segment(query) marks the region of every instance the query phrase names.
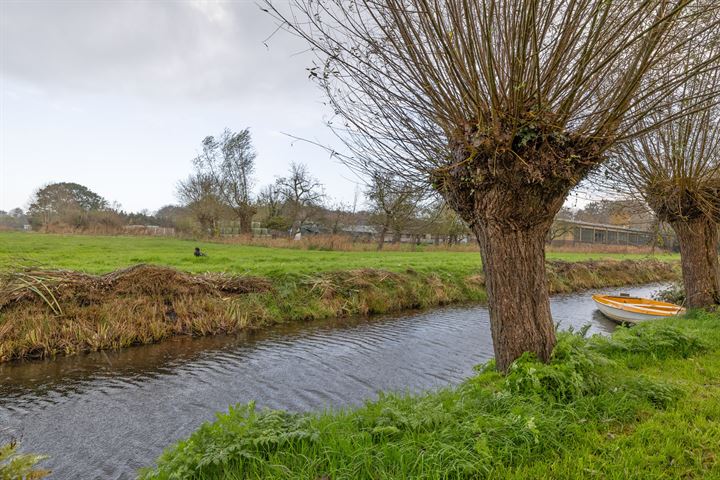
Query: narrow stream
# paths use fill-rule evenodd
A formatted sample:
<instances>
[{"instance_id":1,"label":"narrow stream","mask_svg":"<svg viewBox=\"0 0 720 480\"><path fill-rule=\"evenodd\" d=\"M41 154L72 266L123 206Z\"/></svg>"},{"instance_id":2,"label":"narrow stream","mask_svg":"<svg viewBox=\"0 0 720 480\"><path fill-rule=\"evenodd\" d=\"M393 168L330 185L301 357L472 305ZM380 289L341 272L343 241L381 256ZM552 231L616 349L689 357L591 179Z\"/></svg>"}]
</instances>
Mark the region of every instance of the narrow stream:
<instances>
[{"instance_id":1,"label":"narrow stream","mask_svg":"<svg viewBox=\"0 0 720 480\"><path fill-rule=\"evenodd\" d=\"M331 320L276 328L252 335L178 338L155 345L137 347L117 352L103 352L46 361L0 364L0 440L20 437L24 449L49 455L43 466L53 470L53 479L133 479L138 468L152 464L164 447L191 433L204 421L213 419L214 413L234 403L256 400L259 406L302 411L357 404L383 390L417 392L458 383L472 374L472 367L492 357L487 308L479 306L459 306L385 317ZM552 298L552 311L562 329L590 324L590 333L610 333L616 326L596 310L588 292L558 296ZM647 297L660 288L659 284L613 290Z\"/></svg>"}]
</instances>

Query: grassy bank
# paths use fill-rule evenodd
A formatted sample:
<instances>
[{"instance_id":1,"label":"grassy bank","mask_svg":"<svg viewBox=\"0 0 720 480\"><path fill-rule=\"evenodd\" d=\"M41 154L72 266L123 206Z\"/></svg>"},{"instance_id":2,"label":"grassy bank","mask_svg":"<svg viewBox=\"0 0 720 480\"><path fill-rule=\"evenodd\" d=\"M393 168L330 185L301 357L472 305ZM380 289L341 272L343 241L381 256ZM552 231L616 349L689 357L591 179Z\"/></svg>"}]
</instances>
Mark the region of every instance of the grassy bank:
<instances>
[{"instance_id":1,"label":"grassy bank","mask_svg":"<svg viewBox=\"0 0 720 480\"><path fill-rule=\"evenodd\" d=\"M258 411L253 404L235 406L169 449L159 459L158 466L141 474L143 479L345 479L599 478L604 479L720 478L720 381L720 314L699 313L690 319L674 319L622 330L608 338L561 334L550 365L543 365L526 356L517 361L506 378L487 367L458 387L415 397L387 395L358 409L312 414L294 414L277 411Z\"/></svg>"},{"instance_id":2,"label":"grassy bank","mask_svg":"<svg viewBox=\"0 0 720 480\"><path fill-rule=\"evenodd\" d=\"M0 361L119 348L155 342L176 335L210 335L264 327L279 323L358 315L379 314L463 302L483 302L486 297L483 278L477 267L469 272L447 269L438 262L430 273L406 268L403 272L374 269L345 270L308 275L286 274L263 277L211 273L192 274L168 267L140 265L102 275L93 275L69 270L11 269L0 274ZM671 280L677 277L676 267L665 262L624 260L593 262L549 262L549 291L555 293L594 288Z\"/></svg>"}]
</instances>

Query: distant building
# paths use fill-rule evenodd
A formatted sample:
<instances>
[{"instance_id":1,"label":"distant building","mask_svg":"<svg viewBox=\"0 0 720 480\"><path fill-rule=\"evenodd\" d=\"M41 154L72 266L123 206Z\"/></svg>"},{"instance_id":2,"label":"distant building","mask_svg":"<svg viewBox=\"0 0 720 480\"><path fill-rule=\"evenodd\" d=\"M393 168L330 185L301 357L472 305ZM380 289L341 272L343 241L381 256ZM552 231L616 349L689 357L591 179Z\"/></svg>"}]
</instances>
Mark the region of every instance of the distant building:
<instances>
[{"instance_id":1,"label":"distant building","mask_svg":"<svg viewBox=\"0 0 720 480\"><path fill-rule=\"evenodd\" d=\"M162 236L175 236L175 229L171 227L164 227L153 225L128 225L123 227L123 232L128 234L135 235Z\"/></svg>"},{"instance_id":2,"label":"distant building","mask_svg":"<svg viewBox=\"0 0 720 480\"><path fill-rule=\"evenodd\" d=\"M299 231L302 235L316 235L324 233L322 226L315 224L304 224L300 226Z\"/></svg>"},{"instance_id":3,"label":"distant building","mask_svg":"<svg viewBox=\"0 0 720 480\"><path fill-rule=\"evenodd\" d=\"M447 235L435 235L428 233L403 233L398 236L391 232L386 234L385 239L385 243L393 243L393 241L397 241L401 243L428 244L426 245L435 244L468 244L470 236L466 234L455 235L451 236Z\"/></svg>"},{"instance_id":4,"label":"distant building","mask_svg":"<svg viewBox=\"0 0 720 480\"><path fill-rule=\"evenodd\" d=\"M548 242L555 246L562 246L582 244L624 245L629 246L649 246L655 244L662 247L670 248L674 245L675 239L674 235L666 233L658 233L645 230L633 229L615 225L601 224L563 220L558 220L554 223Z\"/></svg>"},{"instance_id":5,"label":"distant building","mask_svg":"<svg viewBox=\"0 0 720 480\"><path fill-rule=\"evenodd\" d=\"M372 240L377 234L377 230L373 226L365 225L348 225L350 226L345 226L341 229L341 233L351 236L355 241L356 239L363 240Z\"/></svg>"}]
</instances>

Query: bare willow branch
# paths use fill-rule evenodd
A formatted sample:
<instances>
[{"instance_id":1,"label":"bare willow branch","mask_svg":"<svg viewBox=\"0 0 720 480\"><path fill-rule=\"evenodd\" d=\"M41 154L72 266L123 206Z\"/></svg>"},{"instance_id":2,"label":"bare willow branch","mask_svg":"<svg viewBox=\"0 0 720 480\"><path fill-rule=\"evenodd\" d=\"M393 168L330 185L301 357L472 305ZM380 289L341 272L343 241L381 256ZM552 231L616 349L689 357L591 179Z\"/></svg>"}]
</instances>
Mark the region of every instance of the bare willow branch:
<instances>
[{"instance_id":1,"label":"bare willow branch","mask_svg":"<svg viewBox=\"0 0 720 480\"><path fill-rule=\"evenodd\" d=\"M681 87L669 95L669 108L652 109L635 123L636 134L613 147L613 162L609 163L608 174L610 181L622 188L623 184L633 193L643 198L663 221L689 220L702 215L720 224L720 109L719 98L713 94L720 86L720 71L710 70L690 79ZM720 50L720 38L706 44L707 52ZM693 106L693 110L678 117L678 113L689 105ZM685 60L689 66L694 60L690 57Z\"/></svg>"},{"instance_id":2,"label":"bare willow branch","mask_svg":"<svg viewBox=\"0 0 720 480\"><path fill-rule=\"evenodd\" d=\"M331 125L352 153L343 160L362 171L388 171L422 181L438 170L458 162L447 147L459 143L472 150L479 134L493 138L492 151L517 150L518 133L524 128L540 132L555 132L593 144L594 164L616 139L632 136L639 121L647 128L655 126L645 117L650 111L669 106L668 96L688 79L705 68L715 68L716 53L687 70L680 52L686 53L689 46L696 48L717 35L716 19L691 28L697 18L718 7L709 1L675 0L616 1L596 0L470 0L441 2L426 0L360 0L347 2L295 0L288 11L268 5L285 27L309 41L317 55L317 64L309 72L319 82L337 116ZM678 117L695 107L690 101L675 112ZM660 76L652 73L660 63L670 66ZM518 151L517 162L535 162Z\"/></svg>"}]
</instances>

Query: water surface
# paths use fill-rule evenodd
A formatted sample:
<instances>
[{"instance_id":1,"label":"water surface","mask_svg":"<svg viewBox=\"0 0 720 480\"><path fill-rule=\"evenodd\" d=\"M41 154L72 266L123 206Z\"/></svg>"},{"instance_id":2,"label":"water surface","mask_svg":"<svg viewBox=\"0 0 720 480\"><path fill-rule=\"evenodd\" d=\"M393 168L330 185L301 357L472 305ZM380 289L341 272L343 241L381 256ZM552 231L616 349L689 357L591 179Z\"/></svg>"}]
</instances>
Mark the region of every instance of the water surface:
<instances>
[{"instance_id":1,"label":"water surface","mask_svg":"<svg viewBox=\"0 0 720 480\"><path fill-rule=\"evenodd\" d=\"M199 338L177 338L158 344L44 361L0 364L0 436L20 438L25 449L52 457L42 465L52 469L55 479L133 479L138 468L152 464L163 448L193 432L203 421L212 420L215 411L225 410L229 404L256 400L258 405L296 411L304 411L358 404L384 390L416 392L456 384L472 374L472 367L493 357L487 308L479 306L456 306L392 316L329 320L274 328L260 333ZM588 292L557 296L552 299L553 316L563 329L578 328L590 323L590 333L610 333L616 326L596 310ZM647 296L662 286L654 285L603 291Z\"/></svg>"}]
</instances>

